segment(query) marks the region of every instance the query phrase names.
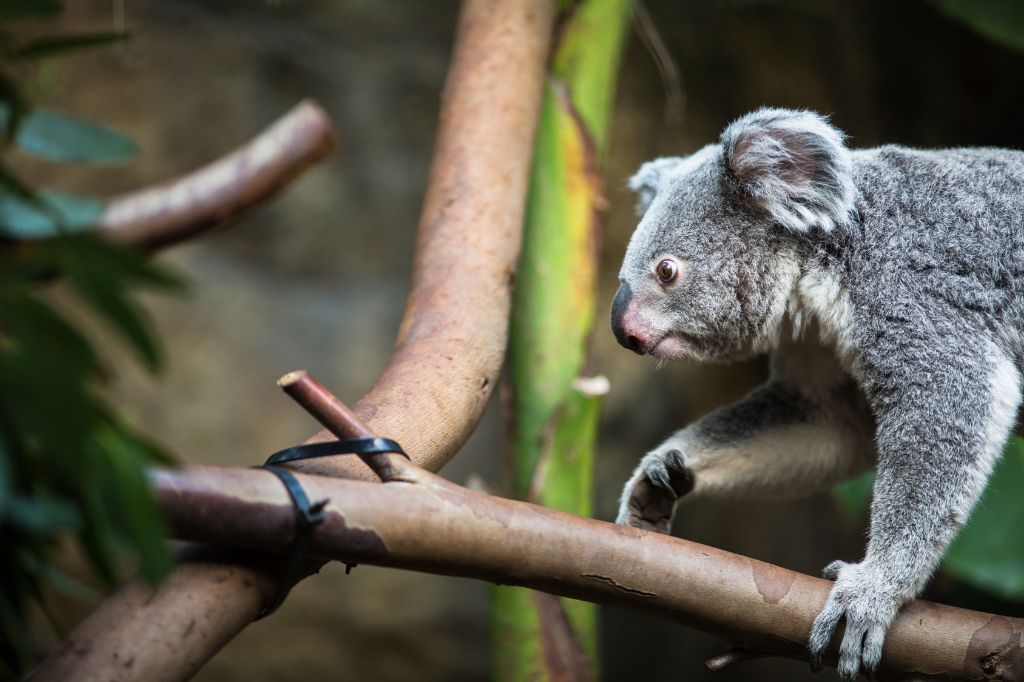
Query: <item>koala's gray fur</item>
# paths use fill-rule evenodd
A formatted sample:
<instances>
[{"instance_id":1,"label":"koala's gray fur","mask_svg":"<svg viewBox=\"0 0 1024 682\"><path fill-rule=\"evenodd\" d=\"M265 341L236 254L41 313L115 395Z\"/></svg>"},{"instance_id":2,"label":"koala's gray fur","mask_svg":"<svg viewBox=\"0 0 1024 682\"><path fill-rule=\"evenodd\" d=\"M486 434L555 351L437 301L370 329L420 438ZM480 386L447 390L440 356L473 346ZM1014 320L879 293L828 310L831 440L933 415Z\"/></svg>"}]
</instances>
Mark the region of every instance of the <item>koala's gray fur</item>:
<instances>
[{"instance_id":1,"label":"koala's gray fur","mask_svg":"<svg viewBox=\"0 0 1024 682\"><path fill-rule=\"evenodd\" d=\"M850 152L841 133L820 116L804 111L761 109L732 123L719 141L688 157L661 159L643 165L629 185L639 193L641 219L624 257L612 325L622 345L656 356L726 361L765 351L773 353L771 379L740 402L717 411L677 433L645 456L624 490L618 522L666 532L680 494L808 494L877 464L869 544L860 564L832 563L824 573L837 581L812 630L809 650L820 657L841 618L847 621L838 670L846 680L878 666L885 632L901 606L920 592L977 499L1012 428L1020 401L1024 332L1024 153L1000 149L916 150L893 146ZM678 266L678 276L668 284L658 279L658 264L667 259Z\"/></svg>"}]
</instances>

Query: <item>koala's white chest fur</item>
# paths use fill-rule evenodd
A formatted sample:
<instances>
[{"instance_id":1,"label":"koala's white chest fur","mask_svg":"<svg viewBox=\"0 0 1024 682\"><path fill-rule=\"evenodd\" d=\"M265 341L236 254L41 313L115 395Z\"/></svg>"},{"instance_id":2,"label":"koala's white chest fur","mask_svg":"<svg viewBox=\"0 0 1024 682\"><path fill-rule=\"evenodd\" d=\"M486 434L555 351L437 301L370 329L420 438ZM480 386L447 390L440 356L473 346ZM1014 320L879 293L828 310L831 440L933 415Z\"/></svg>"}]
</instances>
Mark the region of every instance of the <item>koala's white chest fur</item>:
<instances>
[{"instance_id":1,"label":"koala's white chest fur","mask_svg":"<svg viewBox=\"0 0 1024 682\"><path fill-rule=\"evenodd\" d=\"M791 321L794 335L799 336L809 332L815 327L823 344L833 348L843 369L855 377L855 352L853 336L854 314L848 289L836 274L818 266L809 266L798 276L787 306L787 313Z\"/></svg>"}]
</instances>

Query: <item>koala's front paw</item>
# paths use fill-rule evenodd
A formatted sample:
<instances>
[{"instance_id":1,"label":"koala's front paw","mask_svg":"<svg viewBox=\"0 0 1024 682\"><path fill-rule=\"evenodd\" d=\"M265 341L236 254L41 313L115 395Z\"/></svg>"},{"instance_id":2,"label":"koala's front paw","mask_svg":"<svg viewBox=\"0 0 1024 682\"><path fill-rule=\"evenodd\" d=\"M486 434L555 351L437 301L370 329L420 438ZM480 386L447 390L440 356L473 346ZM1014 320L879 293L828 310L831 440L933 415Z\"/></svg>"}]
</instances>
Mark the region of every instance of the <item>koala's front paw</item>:
<instances>
[{"instance_id":1,"label":"koala's front paw","mask_svg":"<svg viewBox=\"0 0 1024 682\"><path fill-rule=\"evenodd\" d=\"M809 640L809 648L813 664L820 665L820 658L828 646L840 620L845 618L845 630L840 648L838 671L843 680L854 680L861 671L871 677L880 662L886 632L906 599L896 596L895 587L883 571L865 562L858 564L835 561L823 569L823 576L836 581L826 604L815 620Z\"/></svg>"},{"instance_id":2,"label":"koala's front paw","mask_svg":"<svg viewBox=\"0 0 1024 682\"><path fill-rule=\"evenodd\" d=\"M682 452L674 448L653 451L645 456L624 488L616 523L668 534L675 503L678 498L692 490L694 482L693 474Z\"/></svg>"}]
</instances>

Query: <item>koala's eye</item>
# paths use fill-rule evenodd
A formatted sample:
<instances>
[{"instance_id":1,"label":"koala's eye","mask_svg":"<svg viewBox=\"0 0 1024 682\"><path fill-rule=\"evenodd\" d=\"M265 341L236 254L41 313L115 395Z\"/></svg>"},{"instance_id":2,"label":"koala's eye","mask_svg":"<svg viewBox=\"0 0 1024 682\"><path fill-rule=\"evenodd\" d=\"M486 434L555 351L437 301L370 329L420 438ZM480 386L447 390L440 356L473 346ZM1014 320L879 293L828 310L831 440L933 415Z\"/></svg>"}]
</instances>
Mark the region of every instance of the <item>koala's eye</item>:
<instances>
[{"instance_id":1,"label":"koala's eye","mask_svg":"<svg viewBox=\"0 0 1024 682\"><path fill-rule=\"evenodd\" d=\"M657 276L662 283L667 284L674 282L678 275L679 268L676 262L670 259L665 259L660 261L655 269Z\"/></svg>"}]
</instances>

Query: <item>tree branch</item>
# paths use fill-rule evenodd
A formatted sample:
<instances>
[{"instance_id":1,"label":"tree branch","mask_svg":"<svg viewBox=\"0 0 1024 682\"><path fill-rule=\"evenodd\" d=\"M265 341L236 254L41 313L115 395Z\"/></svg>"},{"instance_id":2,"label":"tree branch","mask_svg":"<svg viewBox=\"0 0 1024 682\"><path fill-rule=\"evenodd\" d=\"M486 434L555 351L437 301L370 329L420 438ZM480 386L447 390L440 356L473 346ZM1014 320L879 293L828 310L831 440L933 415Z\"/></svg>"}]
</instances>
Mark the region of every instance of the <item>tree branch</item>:
<instances>
[{"instance_id":1,"label":"tree branch","mask_svg":"<svg viewBox=\"0 0 1024 682\"><path fill-rule=\"evenodd\" d=\"M286 375L278 380L278 386L338 438L375 438L375 436L359 417L303 369ZM359 458L384 482L399 480L414 482L421 479L427 472L399 454L391 452L364 455L360 453Z\"/></svg>"},{"instance_id":2,"label":"tree branch","mask_svg":"<svg viewBox=\"0 0 1024 682\"><path fill-rule=\"evenodd\" d=\"M777 655L806 659L806 641L813 621L826 599L833 583L693 542L570 515L526 503L476 493L429 474L421 483L395 482L380 484L299 475L310 499L328 499L324 522L314 529L309 551L321 557L513 584L568 597L638 609L720 635L739 648L739 654L713 659L714 668L757 655ZM295 528L293 503L273 476L261 471L192 466L175 471L159 471L153 476L158 498L176 538L279 552L289 552ZM1024 650L1020 642L1024 621L917 600L905 608L888 633L879 679L1021 680L1024 675ZM824 663L835 665L835 651Z\"/></svg>"},{"instance_id":3,"label":"tree branch","mask_svg":"<svg viewBox=\"0 0 1024 682\"><path fill-rule=\"evenodd\" d=\"M113 240L145 249L155 249L183 241L203 231L217 226L272 197L332 151L337 146L337 137L326 114L315 101L307 100L299 104L251 141L233 152L187 175L113 199L108 203L97 224L98 233Z\"/></svg>"},{"instance_id":4,"label":"tree branch","mask_svg":"<svg viewBox=\"0 0 1024 682\"><path fill-rule=\"evenodd\" d=\"M441 110L439 131L419 233L410 292L394 355L372 389L355 407L356 413L379 434L398 440L423 468L436 472L461 448L478 421L496 383L506 347L511 288L518 256L527 180L554 17L554 3L549 0L464 0ZM93 612L33 675L34 680L125 680L170 681L188 679L261 611L276 593L278 574L273 568L236 556L234 561L206 557L184 562L156 594L136 582L125 587ZM354 458L337 457L303 462L294 468L327 475L372 478L372 471ZM311 440L331 440L331 432L322 432Z\"/></svg>"}]
</instances>

